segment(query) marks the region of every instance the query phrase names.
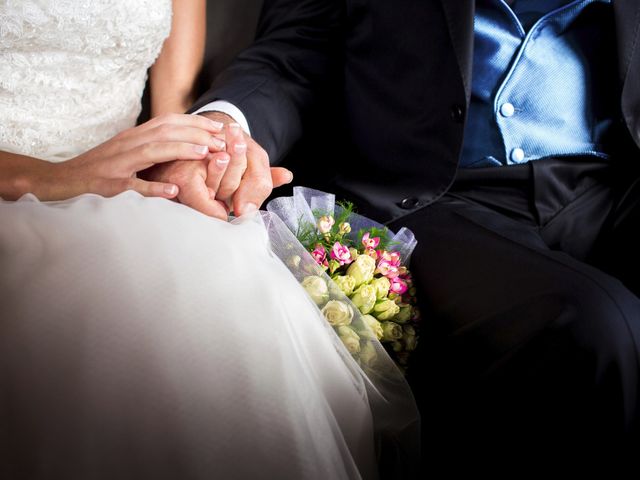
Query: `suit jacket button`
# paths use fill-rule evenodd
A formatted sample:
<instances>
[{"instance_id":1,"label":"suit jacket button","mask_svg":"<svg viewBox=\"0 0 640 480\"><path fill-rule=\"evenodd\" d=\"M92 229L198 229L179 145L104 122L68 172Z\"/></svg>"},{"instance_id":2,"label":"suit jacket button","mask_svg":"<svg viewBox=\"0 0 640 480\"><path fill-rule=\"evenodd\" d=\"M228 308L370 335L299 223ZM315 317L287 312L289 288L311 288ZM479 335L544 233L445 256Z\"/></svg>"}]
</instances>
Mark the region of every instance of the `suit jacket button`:
<instances>
[{"instance_id":1,"label":"suit jacket button","mask_svg":"<svg viewBox=\"0 0 640 480\"><path fill-rule=\"evenodd\" d=\"M452 119L457 123L463 123L464 119L464 107L460 105L457 104L452 106L450 111Z\"/></svg>"},{"instance_id":2,"label":"suit jacket button","mask_svg":"<svg viewBox=\"0 0 640 480\"><path fill-rule=\"evenodd\" d=\"M408 209L406 210L412 209L418 206L419 205L419 201L417 198L413 197L408 197L403 199L400 203L400 207L403 209Z\"/></svg>"}]
</instances>

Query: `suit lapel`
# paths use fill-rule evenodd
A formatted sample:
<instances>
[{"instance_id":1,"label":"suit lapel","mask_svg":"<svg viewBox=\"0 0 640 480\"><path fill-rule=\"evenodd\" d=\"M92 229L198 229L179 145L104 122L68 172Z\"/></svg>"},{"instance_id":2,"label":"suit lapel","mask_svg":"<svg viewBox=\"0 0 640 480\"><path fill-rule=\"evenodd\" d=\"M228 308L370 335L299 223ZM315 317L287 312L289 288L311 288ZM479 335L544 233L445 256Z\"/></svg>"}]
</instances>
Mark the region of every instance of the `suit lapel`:
<instances>
[{"instance_id":1,"label":"suit lapel","mask_svg":"<svg viewBox=\"0 0 640 480\"><path fill-rule=\"evenodd\" d=\"M473 48L473 27L475 7L475 0L440 0L446 16L448 28L463 81L467 102L469 101L471 89L471 75ZM628 0L633 4L638 0Z\"/></svg>"},{"instance_id":2,"label":"suit lapel","mask_svg":"<svg viewBox=\"0 0 640 480\"><path fill-rule=\"evenodd\" d=\"M640 1L636 0L613 0L613 5L615 17L619 55L619 66L621 79L625 82L628 76L631 64L638 65L638 59L640 55Z\"/></svg>"},{"instance_id":3,"label":"suit lapel","mask_svg":"<svg viewBox=\"0 0 640 480\"><path fill-rule=\"evenodd\" d=\"M613 0L618 45L620 76L622 83L621 107L623 116L629 130L636 144L640 146L640 100L640 0Z\"/></svg>"}]
</instances>

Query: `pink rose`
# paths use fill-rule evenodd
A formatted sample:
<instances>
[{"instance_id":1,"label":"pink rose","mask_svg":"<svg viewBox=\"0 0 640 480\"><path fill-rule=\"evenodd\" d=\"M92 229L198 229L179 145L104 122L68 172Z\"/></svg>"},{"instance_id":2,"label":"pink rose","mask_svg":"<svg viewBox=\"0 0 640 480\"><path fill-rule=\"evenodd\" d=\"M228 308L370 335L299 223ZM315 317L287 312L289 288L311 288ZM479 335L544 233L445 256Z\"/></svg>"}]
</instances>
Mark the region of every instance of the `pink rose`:
<instances>
[{"instance_id":1,"label":"pink rose","mask_svg":"<svg viewBox=\"0 0 640 480\"><path fill-rule=\"evenodd\" d=\"M368 232L363 235L362 242L363 246L367 249L374 249L379 245L380 241L380 237L378 237L370 238L370 233Z\"/></svg>"},{"instance_id":2,"label":"pink rose","mask_svg":"<svg viewBox=\"0 0 640 480\"><path fill-rule=\"evenodd\" d=\"M326 258L326 253L325 249L321 244L317 244L315 248L311 253L311 254L315 260L319 265L323 265L323 261L324 263Z\"/></svg>"},{"instance_id":3,"label":"pink rose","mask_svg":"<svg viewBox=\"0 0 640 480\"><path fill-rule=\"evenodd\" d=\"M406 282L400 278L399 277L391 278L391 282L390 291L399 295L403 294L407 291L408 287Z\"/></svg>"},{"instance_id":4,"label":"pink rose","mask_svg":"<svg viewBox=\"0 0 640 480\"><path fill-rule=\"evenodd\" d=\"M395 266L399 266L400 264L401 259L400 258L400 254L396 252L392 252L384 251L380 254L380 251L379 253L381 259L386 261Z\"/></svg>"},{"instance_id":5,"label":"pink rose","mask_svg":"<svg viewBox=\"0 0 640 480\"><path fill-rule=\"evenodd\" d=\"M333 246L330 253L331 258L336 261L340 263L340 265L348 264L352 262L351 254L350 253L349 248L343 245L338 242L336 242Z\"/></svg>"},{"instance_id":6,"label":"pink rose","mask_svg":"<svg viewBox=\"0 0 640 480\"><path fill-rule=\"evenodd\" d=\"M377 271L384 276L390 279L396 278L400 275L398 267L387 260L383 258L378 263Z\"/></svg>"}]
</instances>

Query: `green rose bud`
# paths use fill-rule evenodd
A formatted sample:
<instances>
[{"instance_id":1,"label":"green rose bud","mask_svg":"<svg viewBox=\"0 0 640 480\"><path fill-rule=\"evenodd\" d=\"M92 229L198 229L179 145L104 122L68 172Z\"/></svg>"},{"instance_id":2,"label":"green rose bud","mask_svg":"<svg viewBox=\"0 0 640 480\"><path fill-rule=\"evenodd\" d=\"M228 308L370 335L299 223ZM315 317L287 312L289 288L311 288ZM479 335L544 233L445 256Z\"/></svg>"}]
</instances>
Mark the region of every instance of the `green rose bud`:
<instances>
[{"instance_id":1,"label":"green rose bud","mask_svg":"<svg viewBox=\"0 0 640 480\"><path fill-rule=\"evenodd\" d=\"M391 346L393 350L393 351L397 353L402 351L404 347L402 343L399 341L393 341L392 343L391 341Z\"/></svg>"},{"instance_id":2,"label":"green rose bud","mask_svg":"<svg viewBox=\"0 0 640 480\"><path fill-rule=\"evenodd\" d=\"M358 258L359 254L357 249L352 247L348 249L349 250L351 257L352 260L356 260Z\"/></svg>"},{"instance_id":3,"label":"green rose bud","mask_svg":"<svg viewBox=\"0 0 640 480\"><path fill-rule=\"evenodd\" d=\"M318 231L323 234L328 234L331 230L335 222L334 218L331 216L323 216L318 219L317 224Z\"/></svg>"},{"instance_id":4,"label":"green rose bud","mask_svg":"<svg viewBox=\"0 0 640 480\"><path fill-rule=\"evenodd\" d=\"M347 326L340 326L338 329L338 334L340 338L349 352L353 354L360 352L360 338L354 330Z\"/></svg>"},{"instance_id":5,"label":"green rose bud","mask_svg":"<svg viewBox=\"0 0 640 480\"><path fill-rule=\"evenodd\" d=\"M349 223L348 222L344 222L339 225L339 233L345 235L343 234L347 234L351 232L351 227Z\"/></svg>"},{"instance_id":6,"label":"green rose bud","mask_svg":"<svg viewBox=\"0 0 640 480\"><path fill-rule=\"evenodd\" d=\"M355 287L355 283L356 283L354 278L348 275L341 276L336 276L332 279L339 288L341 292L348 296L352 294Z\"/></svg>"},{"instance_id":7,"label":"green rose bud","mask_svg":"<svg viewBox=\"0 0 640 480\"><path fill-rule=\"evenodd\" d=\"M376 301L376 290L373 286L365 284L359 287L354 293L351 299L355 306L359 309L362 314L367 314L372 311L375 305Z\"/></svg>"},{"instance_id":8,"label":"green rose bud","mask_svg":"<svg viewBox=\"0 0 640 480\"><path fill-rule=\"evenodd\" d=\"M399 313L400 308L394 301L386 299L376 304L373 310L373 315L379 320L389 320Z\"/></svg>"},{"instance_id":9,"label":"green rose bud","mask_svg":"<svg viewBox=\"0 0 640 480\"><path fill-rule=\"evenodd\" d=\"M405 323L410 320L413 313L413 308L411 305L403 304L400 307L400 309L399 313L395 316L394 321L401 324Z\"/></svg>"},{"instance_id":10,"label":"green rose bud","mask_svg":"<svg viewBox=\"0 0 640 480\"><path fill-rule=\"evenodd\" d=\"M370 315L363 315L362 318L364 324L368 326L371 332L379 340L381 340L383 336L383 331L381 323L374 317ZM369 332L369 336L371 335Z\"/></svg>"},{"instance_id":11,"label":"green rose bud","mask_svg":"<svg viewBox=\"0 0 640 480\"><path fill-rule=\"evenodd\" d=\"M411 325L406 325L404 326L403 327L403 331L408 334L412 335L416 335L416 331L414 327Z\"/></svg>"},{"instance_id":12,"label":"green rose bud","mask_svg":"<svg viewBox=\"0 0 640 480\"><path fill-rule=\"evenodd\" d=\"M317 305L322 305L327 301L329 297L328 288L327 284L323 278L318 276L308 276L303 279L302 284L303 287L307 293Z\"/></svg>"},{"instance_id":13,"label":"green rose bud","mask_svg":"<svg viewBox=\"0 0 640 480\"><path fill-rule=\"evenodd\" d=\"M336 300L329 300L322 310L322 313L330 324L335 327L348 325L351 323L354 313L350 305L349 305L344 302Z\"/></svg>"},{"instance_id":14,"label":"green rose bud","mask_svg":"<svg viewBox=\"0 0 640 480\"><path fill-rule=\"evenodd\" d=\"M336 270L340 268L341 264L337 261L332 259L332 260L329 261L329 270L330 274L333 274Z\"/></svg>"},{"instance_id":15,"label":"green rose bud","mask_svg":"<svg viewBox=\"0 0 640 480\"><path fill-rule=\"evenodd\" d=\"M393 322L382 322L383 335L383 339L387 341L395 341L400 340L403 336L403 330L401 326Z\"/></svg>"},{"instance_id":16,"label":"green rose bud","mask_svg":"<svg viewBox=\"0 0 640 480\"><path fill-rule=\"evenodd\" d=\"M359 357L363 364L369 367L374 367L377 360L377 353L375 348L371 342L367 342L361 349Z\"/></svg>"},{"instance_id":17,"label":"green rose bud","mask_svg":"<svg viewBox=\"0 0 640 480\"><path fill-rule=\"evenodd\" d=\"M380 278L375 278L371 283L372 286L376 288L377 299L380 300L384 299L388 295L391 284L387 277L382 277Z\"/></svg>"},{"instance_id":18,"label":"green rose bud","mask_svg":"<svg viewBox=\"0 0 640 480\"><path fill-rule=\"evenodd\" d=\"M356 280L356 286L359 286L372 280L376 265L375 260L367 255L361 255L348 267L347 273Z\"/></svg>"}]
</instances>

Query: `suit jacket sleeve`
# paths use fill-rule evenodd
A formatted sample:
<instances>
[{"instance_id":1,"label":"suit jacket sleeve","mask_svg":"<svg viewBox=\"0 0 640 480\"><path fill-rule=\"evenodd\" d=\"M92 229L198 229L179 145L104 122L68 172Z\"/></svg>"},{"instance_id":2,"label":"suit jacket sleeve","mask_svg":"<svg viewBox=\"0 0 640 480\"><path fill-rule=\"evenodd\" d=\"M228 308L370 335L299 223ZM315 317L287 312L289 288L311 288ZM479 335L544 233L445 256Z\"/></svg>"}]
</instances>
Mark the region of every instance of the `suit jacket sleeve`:
<instances>
[{"instance_id":1,"label":"suit jacket sleeve","mask_svg":"<svg viewBox=\"0 0 640 480\"><path fill-rule=\"evenodd\" d=\"M216 100L225 100L237 106L246 116L254 139L265 148L274 163L285 155L301 135L303 117L313 106L318 91L332 73L340 51L334 47L338 40L342 15L343 2L335 0L265 0L254 43L238 56L232 64L217 77L209 90L197 101L192 110Z\"/></svg>"}]
</instances>

